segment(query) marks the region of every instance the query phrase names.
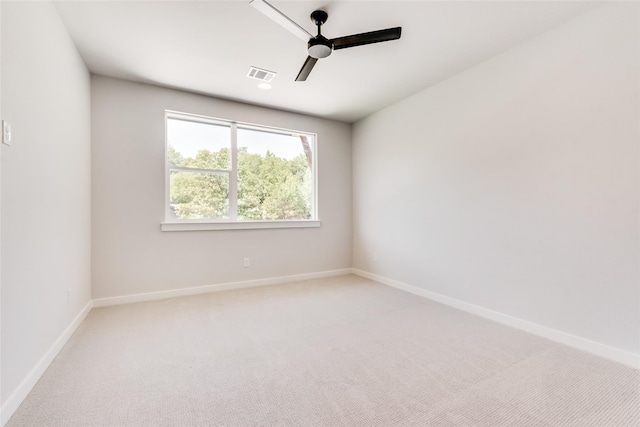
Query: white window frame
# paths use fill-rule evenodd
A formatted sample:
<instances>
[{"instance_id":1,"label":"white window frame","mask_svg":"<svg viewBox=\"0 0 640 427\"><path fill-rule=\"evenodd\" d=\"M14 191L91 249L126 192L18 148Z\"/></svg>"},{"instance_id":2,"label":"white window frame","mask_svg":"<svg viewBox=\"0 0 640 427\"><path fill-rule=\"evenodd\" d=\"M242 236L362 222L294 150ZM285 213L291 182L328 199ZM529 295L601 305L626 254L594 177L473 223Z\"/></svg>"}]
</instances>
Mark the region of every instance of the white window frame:
<instances>
[{"instance_id":1,"label":"white window frame","mask_svg":"<svg viewBox=\"0 0 640 427\"><path fill-rule=\"evenodd\" d=\"M300 131L216 118L169 110L165 110L164 122L165 126L165 203L164 214L165 220L161 224L161 231L188 231L221 230L260 229L269 228L300 228L319 227L321 223L318 217L318 153L317 134L305 131ZM255 130L286 135L308 135L313 137L312 150L312 167L313 193L311 214L313 218L306 220L237 220L237 131L238 127ZM227 126L231 128L231 166L230 170L182 168L169 165L168 152L167 123L170 118L200 123ZM195 172L229 174L229 219L171 219L170 202L170 170L181 170Z\"/></svg>"}]
</instances>

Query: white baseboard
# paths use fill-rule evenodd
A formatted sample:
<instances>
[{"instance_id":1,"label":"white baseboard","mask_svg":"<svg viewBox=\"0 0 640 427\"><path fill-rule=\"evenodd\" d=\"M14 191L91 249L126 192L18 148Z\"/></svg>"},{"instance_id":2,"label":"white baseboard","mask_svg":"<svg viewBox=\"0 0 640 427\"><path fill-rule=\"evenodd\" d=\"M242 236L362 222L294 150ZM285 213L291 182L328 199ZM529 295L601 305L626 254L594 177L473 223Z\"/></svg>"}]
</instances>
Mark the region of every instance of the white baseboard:
<instances>
[{"instance_id":1,"label":"white baseboard","mask_svg":"<svg viewBox=\"0 0 640 427\"><path fill-rule=\"evenodd\" d=\"M629 352L564 332L543 326L518 318L482 307L398 281L358 269L353 268L352 273L378 282L461 310L521 330L543 337L548 339L586 352L636 368L640 370L640 355Z\"/></svg>"},{"instance_id":2,"label":"white baseboard","mask_svg":"<svg viewBox=\"0 0 640 427\"><path fill-rule=\"evenodd\" d=\"M99 307L149 301L201 294L215 292L246 288L279 284L314 279L345 275L351 273L351 268L334 270L312 273L275 277L270 278L253 280L210 285L180 289L128 295L124 296L105 298L93 299L93 307Z\"/></svg>"},{"instance_id":3,"label":"white baseboard","mask_svg":"<svg viewBox=\"0 0 640 427\"><path fill-rule=\"evenodd\" d=\"M4 426L23 401L64 346L88 314L93 306L91 299L58 338L10 396L5 402L0 409L0 425Z\"/></svg>"}]
</instances>

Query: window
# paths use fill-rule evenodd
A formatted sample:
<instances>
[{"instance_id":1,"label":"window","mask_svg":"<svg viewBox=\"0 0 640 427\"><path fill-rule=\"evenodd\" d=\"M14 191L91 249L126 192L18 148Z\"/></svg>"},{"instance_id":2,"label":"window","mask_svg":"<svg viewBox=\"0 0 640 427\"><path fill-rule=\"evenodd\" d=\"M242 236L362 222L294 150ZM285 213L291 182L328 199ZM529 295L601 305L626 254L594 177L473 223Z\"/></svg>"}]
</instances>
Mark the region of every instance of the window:
<instances>
[{"instance_id":1,"label":"window","mask_svg":"<svg viewBox=\"0 0 640 427\"><path fill-rule=\"evenodd\" d=\"M162 229L166 231L177 230L206 229L296 227L319 226L316 211L316 175L315 134L227 121L207 117L166 111L166 217Z\"/></svg>"}]
</instances>

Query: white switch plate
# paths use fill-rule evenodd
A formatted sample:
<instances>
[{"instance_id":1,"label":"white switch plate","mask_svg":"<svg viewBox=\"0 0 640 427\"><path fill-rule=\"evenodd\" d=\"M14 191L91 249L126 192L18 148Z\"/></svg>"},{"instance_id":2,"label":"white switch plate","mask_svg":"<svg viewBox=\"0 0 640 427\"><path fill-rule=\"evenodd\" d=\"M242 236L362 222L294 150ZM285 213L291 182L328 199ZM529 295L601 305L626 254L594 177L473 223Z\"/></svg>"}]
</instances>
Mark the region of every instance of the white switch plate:
<instances>
[{"instance_id":1,"label":"white switch plate","mask_svg":"<svg viewBox=\"0 0 640 427\"><path fill-rule=\"evenodd\" d=\"M2 121L2 143L6 145L11 145L11 128L10 124L3 120Z\"/></svg>"}]
</instances>

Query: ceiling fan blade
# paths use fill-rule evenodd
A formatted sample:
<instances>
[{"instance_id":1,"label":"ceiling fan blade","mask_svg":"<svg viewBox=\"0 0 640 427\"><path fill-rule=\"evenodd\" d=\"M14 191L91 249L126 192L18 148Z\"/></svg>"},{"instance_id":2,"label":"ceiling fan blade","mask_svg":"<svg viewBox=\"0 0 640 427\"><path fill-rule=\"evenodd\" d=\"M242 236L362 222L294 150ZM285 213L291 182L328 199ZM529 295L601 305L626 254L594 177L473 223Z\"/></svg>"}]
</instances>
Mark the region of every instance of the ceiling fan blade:
<instances>
[{"instance_id":1,"label":"ceiling fan blade","mask_svg":"<svg viewBox=\"0 0 640 427\"><path fill-rule=\"evenodd\" d=\"M352 35L332 39L333 47L334 50L381 42L399 39L401 35L401 27L396 27L387 29Z\"/></svg>"},{"instance_id":2,"label":"ceiling fan blade","mask_svg":"<svg viewBox=\"0 0 640 427\"><path fill-rule=\"evenodd\" d=\"M295 80L298 81L305 81L315 65L317 61L317 58L314 58L310 56L308 56L299 73Z\"/></svg>"},{"instance_id":3,"label":"ceiling fan blade","mask_svg":"<svg viewBox=\"0 0 640 427\"><path fill-rule=\"evenodd\" d=\"M270 4L263 0L251 0L250 5L286 29L305 42L314 37L307 31Z\"/></svg>"}]
</instances>

